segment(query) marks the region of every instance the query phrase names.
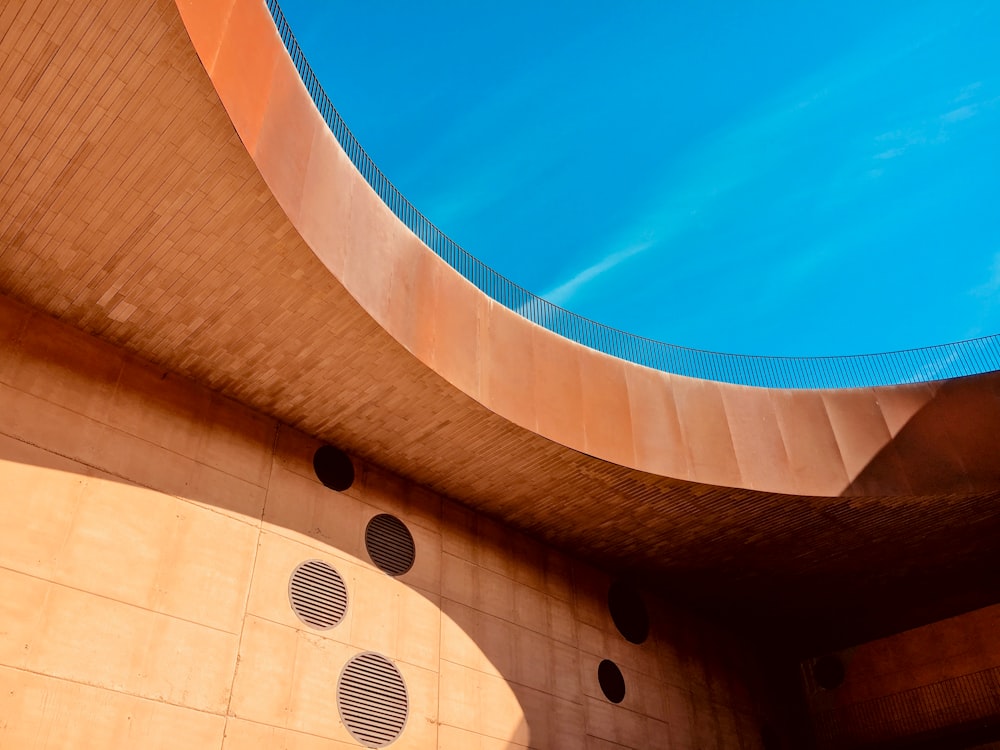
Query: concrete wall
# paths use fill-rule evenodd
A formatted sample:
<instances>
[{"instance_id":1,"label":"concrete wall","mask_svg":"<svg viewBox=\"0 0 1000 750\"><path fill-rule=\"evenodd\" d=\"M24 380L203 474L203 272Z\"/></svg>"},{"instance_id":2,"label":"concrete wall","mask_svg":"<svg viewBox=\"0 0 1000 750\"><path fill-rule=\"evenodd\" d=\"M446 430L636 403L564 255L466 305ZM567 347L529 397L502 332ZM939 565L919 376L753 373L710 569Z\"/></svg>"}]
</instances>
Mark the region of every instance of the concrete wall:
<instances>
[{"instance_id":1,"label":"concrete wall","mask_svg":"<svg viewBox=\"0 0 1000 750\"><path fill-rule=\"evenodd\" d=\"M356 482L341 494L318 483L310 460L319 443L293 430L39 313L0 297L0 748L343 748L358 747L338 720L335 685L345 661L362 650L375 650L394 660L406 680L412 710L396 748L760 748L760 722L780 725L784 718L750 650L724 632L647 595L652 625L650 639L638 646L620 636L607 611L607 576L383 470L356 462ZM344 621L330 631L314 631L298 620L288 604L288 578L297 564L313 557L332 563L346 581L350 602ZM396 580L370 563L363 542L365 523L380 511L395 514L409 526L418 551L413 569ZM626 698L618 706L605 699L597 682L597 664L606 657L617 663L626 678Z\"/></svg>"},{"instance_id":2,"label":"concrete wall","mask_svg":"<svg viewBox=\"0 0 1000 750\"><path fill-rule=\"evenodd\" d=\"M942 742L934 747L972 747L961 738L968 736L978 742L987 738L1000 739L1000 605L995 605L857 646L834 655L843 666L844 681L837 688L825 689L816 684L814 661L803 664L803 675L820 747L842 748L882 745L897 747L914 740Z\"/></svg>"}]
</instances>

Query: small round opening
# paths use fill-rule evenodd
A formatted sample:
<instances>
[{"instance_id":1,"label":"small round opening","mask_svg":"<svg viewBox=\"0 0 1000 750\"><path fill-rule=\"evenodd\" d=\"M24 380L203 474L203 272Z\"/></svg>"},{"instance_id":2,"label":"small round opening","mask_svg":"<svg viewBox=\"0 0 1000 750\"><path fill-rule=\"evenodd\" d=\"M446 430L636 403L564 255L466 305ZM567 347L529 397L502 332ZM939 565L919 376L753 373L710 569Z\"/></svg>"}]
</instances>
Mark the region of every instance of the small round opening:
<instances>
[{"instance_id":1,"label":"small round opening","mask_svg":"<svg viewBox=\"0 0 1000 750\"><path fill-rule=\"evenodd\" d=\"M401 673L387 657L371 652L364 652L350 659L342 670L337 686L337 703L342 722L354 739L367 748L382 748L394 742L402 733L407 721L409 704L406 686Z\"/></svg>"},{"instance_id":2,"label":"small round opening","mask_svg":"<svg viewBox=\"0 0 1000 750\"><path fill-rule=\"evenodd\" d=\"M318 479L324 486L337 491L344 491L353 484L355 476L353 464L347 454L331 445L324 445L316 450L313 460L314 470Z\"/></svg>"},{"instance_id":3,"label":"small round opening","mask_svg":"<svg viewBox=\"0 0 1000 750\"><path fill-rule=\"evenodd\" d=\"M411 533L401 520L389 514L379 514L370 519L365 532L365 541L366 549L373 563L384 572L391 576L400 576L409 571L415 560L415 545Z\"/></svg>"},{"instance_id":4,"label":"small round opening","mask_svg":"<svg viewBox=\"0 0 1000 750\"><path fill-rule=\"evenodd\" d=\"M840 659L835 656L829 655L820 658L815 663L813 667L813 672L814 678L818 686L826 690L832 690L837 688L843 683L845 676L845 671L844 666Z\"/></svg>"},{"instance_id":5,"label":"small round opening","mask_svg":"<svg viewBox=\"0 0 1000 750\"><path fill-rule=\"evenodd\" d=\"M626 690L623 676L620 670L614 662L606 659L600 662L598 669L598 680L605 697L612 703L620 703L624 699Z\"/></svg>"},{"instance_id":6,"label":"small round opening","mask_svg":"<svg viewBox=\"0 0 1000 750\"><path fill-rule=\"evenodd\" d=\"M327 630L338 625L346 613L348 602L347 590L341 575L331 566L322 560L308 560L297 567L290 576L288 594L292 609L302 622L316 629Z\"/></svg>"},{"instance_id":7,"label":"small round opening","mask_svg":"<svg viewBox=\"0 0 1000 750\"><path fill-rule=\"evenodd\" d=\"M608 605L613 620L618 630L625 639L636 644L641 644L647 639L649 632L649 620L646 608L641 596L637 590L625 582L617 581L610 586L608 594Z\"/></svg>"}]
</instances>

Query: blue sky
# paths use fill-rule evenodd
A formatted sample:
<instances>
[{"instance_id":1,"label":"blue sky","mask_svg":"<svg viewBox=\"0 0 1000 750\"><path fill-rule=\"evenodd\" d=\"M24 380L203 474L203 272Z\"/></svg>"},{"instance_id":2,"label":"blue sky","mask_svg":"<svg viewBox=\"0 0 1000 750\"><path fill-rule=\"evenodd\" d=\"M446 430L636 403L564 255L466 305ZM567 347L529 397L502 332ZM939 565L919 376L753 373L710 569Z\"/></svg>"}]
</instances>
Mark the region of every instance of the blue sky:
<instances>
[{"instance_id":1,"label":"blue sky","mask_svg":"<svg viewBox=\"0 0 1000 750\"><path fill-rule=\"evenodd\" d=\"M463 247L522 286L582 315L641 335L682 345L738 353L796 355L850 354L916 347L1000 332L1000 2L705 2L355 3L280 0L294 32L335 105L373 159L413 204Z\"/></svg>"}]
</instances>

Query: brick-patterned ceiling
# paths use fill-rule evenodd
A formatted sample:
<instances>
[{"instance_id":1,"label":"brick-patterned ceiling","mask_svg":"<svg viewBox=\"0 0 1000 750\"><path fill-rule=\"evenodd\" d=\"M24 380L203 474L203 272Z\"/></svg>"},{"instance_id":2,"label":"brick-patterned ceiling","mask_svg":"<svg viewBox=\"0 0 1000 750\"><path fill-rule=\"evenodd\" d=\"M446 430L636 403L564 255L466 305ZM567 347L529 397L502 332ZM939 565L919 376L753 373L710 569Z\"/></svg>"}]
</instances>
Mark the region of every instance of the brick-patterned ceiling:
<instances>
[{"instance_id":1,"label":"brick-patterned ceiling","mask_svg":"<svg viewBox=\"0 0 1000 750\"><path fill-rule=\"evenodd\" d=\"M478 509L564 549L618 570L631 571L701 607L759 628L803 652L851 642L995 601L1000 590L994 540L1000 536L1000 490L969 495L877 498L800 497L692 484L627 469L560 446L495 415L420 363L370 318L307 248L271 195L236 134L185 32L173 0L47 1L0 6L0 292L6 294Z\"/></svg>"}]
</instances>

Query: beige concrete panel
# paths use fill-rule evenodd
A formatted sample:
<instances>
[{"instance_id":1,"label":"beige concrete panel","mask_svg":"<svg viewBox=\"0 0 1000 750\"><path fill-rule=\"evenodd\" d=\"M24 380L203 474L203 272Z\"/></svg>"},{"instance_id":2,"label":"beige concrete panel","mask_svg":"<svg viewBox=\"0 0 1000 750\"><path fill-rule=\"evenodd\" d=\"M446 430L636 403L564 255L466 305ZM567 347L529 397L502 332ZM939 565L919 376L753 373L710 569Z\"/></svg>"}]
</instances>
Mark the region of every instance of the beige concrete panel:
<instances>
[{"instance_id":1,"label":"beige concrete panel","mask_svg":"<svg viewBox=\"0 0 1000 750\"><path fill-rule=\"evenodd\" d=\"M321 126L315 129L303 186L300 215L297 227L302 236L323 263L337 279L343 278L345 260L348 249L348 234L351 210L352 195L358 183L357 172L331 131L327 127Z\"/></svg>"},{"instance_id":2,"label":"beige concrete panel","mask_svg":"<svg viewBox=\"0 0 1000 750\"><path fill-rule=\"evenodd\" d=\"M400 519L412 534L415 550L414 562L410 570L394 579L400 583L436 593L441 590L442 565L441 560L441 536L439 532L426 526L412 523L406 515L399 515ZM366 505L362 509L361 522L362 534L372 518L383 512L383 509ZM362 556L363 560L370 561L366 549ZM377 570L374 563L370 563L373 569ZM387 576L380 571L380 575Z\"/></svg>"},{"instance_id":3,"label":"beige concrete panel","mask_svg":"<svg viewBox=\"0 0 1000 750\"><path fill-rule=\"evenodd\" d=\"M209 392L165 371L130 357L125 359L118 385L107 418L107 423L116 429L190 458L197 457L205 437L210 399Z\"/></svg>"},{"instance_id":4,"label":"beige concrete panel","mask_svg":"<svg viewBox=\"0 0 1000 750\"><path fill-rule=\"evenodd\" d=\"M97 454L93 460L93 465L110 473L141 485L189 500L217 512L224 513L243 522L254 523L259 519L264 502L265 490L261 487L202 463L110 428L106 428L99 434L100 442L96 448Z\"/></svg>"},{"instance_id":5,"label":"beige concrete panel","mask_svg":"<svg viewBox=\"0 0 1000 750\"><path fill-rule=\"evenodd\" d=\"M3 521L0 525L0 566L50 578L66 539L88 480L86 467L3 435L0 440L0 486L4 486ZM50 463L55 464L61 468L48 468Z\"/></svg>"},{"instance_id":6,"label":"beige concrete panel","mask_svg":"<svg viewBox=\"0 0 1000 750\"><path fill-rule=\"evenodd\" d=\"M755 489L789 491L790 468L787 454L770 396L770 390L728 385L720 388L741 477L744 485Z\"/></svg>"},{"instance_id":7,"label":"beige concrete panel","mask_svg":"<svg viewBox=\"0 0 1000 750\"><path fill-rule=\"evenodd\" d=\"M122 350L90 336L82 336L75 328L43 315L34 315L22 332L12 361L8 361L0 372L6 384L37 397L100 421L106 418L122 366L123 356Z\"/></svg>"},{"instance_id":8,"label":"beige concrete panel","mask_svg":"<svg viewBox=\"0 0 1000 750\"><path fill-rule=\"evenodd\" d=\"M30 670L122 691L218 714L225 710L237 652L237 636L52 583L37 627L31 640L25 665Z\"/></svg>"},{"instance_id":9,"label":"beige concrete panel","mask_svg":"<svg viewBox=\"0 0 1000 750\"><path fill-rule=\"evenodd\" d=\"M247 619L241 650L240 664L233 690L231 710L235 716L268 725L285 728L347 743L354 743L336 711L335 692L337 680L344 666L360 650L334 640L267 621L251 615ZM406 728L394 747L421 748L434 747L437 716L437 682L435 673L393 659L406 684L410 707Z\"/></svg>"},{"instance_id":10,"label":"beige concrete panel","mask_svg":"<svg viewBox=\"0 0 1000 750\"><path fill-rule=\"evenodd\" d=\"M547 623L546 632L554 639L563 643L573 645L577 644L576 621L572 613L572 606L564 600L547 594L546 599Z\"/></svg>"},{"instance_id":11,"label":"beige concrete panel","mask_svg":"<svg viewBox=\"0 0 1000 750\"><path fill-rule=\"evenodd\" d=\"M678 417L687 449L692 479L717 485L730 486L742 486L740 474L725 407L721 394L726 385L713 382L675 376L671 380Z\"/></svg>"},{"instance_id":12,"label":"beige concrete panel","mask_svg":"<svg viewBox=\"0 0 1000 750\"><path fill-rule=\"evenodd\" d=\"M29 657L31 645L37 636L37 629L42 618L50 584L41 579L0 568L0 664L24 668Z\"/></svg>"},{"instance_id":13,"label":"beige concrete panel","mask_svg":"<svg viewBox=\"0 0 1000 750\"><path fill-rule=\"evenodd\" d=\"M490 409L503 416L515 424L528 429L536 430L534 348L526 327L531 325L517 314L496 303L490 302L487 328L487 340L482 354L484 375L481 381L481 402Z\"/></svg>"},{"instance_id":14,"label":"beige concrete panel","mask_svg":"<svg viewBox=\"0 0 1000 750\"><path fill-rule=\"evenodd\" d=\"M513 743L508 740L502 740L481 735L477 733L442 724L439 728L438 735L438 750L527 750L527 746Z\"/></svg>"},{"instance_id":15,"label":"beige concrete panel","mask_svg":"<svg viewBox=\"0 0 1000 750\"><path fill-rule=\"evenodd\" d=\"M404 662L395 662L406 685L409 703L409 715L403 732L391 747L403 750L421 750L437 747L439 718L439 681L437 672L426 670Z\"/></svg>"},{"instance_id":16,"label":"beige concrete panel","mask_svg":"<svg viewBox=\"0 0 1000 750\"><path fill-rule=\"evenodd\" d=\"M396 515L409 527L416 525L422 526L436 535L440 535L441 517L441 498L431 491L391 473L366 463L355 460L356 470L355 484L346 492L383 512Z\"/></svg>"},{"instance_id":17,"label":"beige concrete panel","mask_svg":"<svg viewBox=\"0 0 1000 750\"><path fill-rule=\"evenodd\" d=\"M212 72L218 51L218 47L235 0L220 0L216 2L205 2L198 0L177 0L177 7L181 14L185 27L200 58L207 71Z\"/></svg>"},{"instance_id":18,"label":"beige concrete panel","mask_svg":"<svg viewBox=\"0 0 1000 750\"><path fill-rule=\"evenodd\" d=\"M544 593L546 589L545 571L546 567L547 551L544 545L524 535L510 532L512 537L511 552L512 564L509 572L515 582Z\"/></svg>"},{"instance_id":19,"label":"beige concrete panel","mask_svg":"<svg viewBox=\"0 0 1000 750\"><path fill-rule=\"evenodd\" d=\"M673 394L673 376L653 369L635 366L625 368L637 465L653 473L682 479L690 476L689 458Z\"/></svg>"},{"instance_id":20,"label":"beige concrete panel","mask_svg":"<svg viewBox=\"0 0 1000 750\"><path fill-rule=\"evenodd\" d=\"M471 606L477 606L477 566L461 558L448 554L442 554L442 567L441 590L442 597Z\"/></svg>"},{"instance_id":21,"label":"beige concrete panel","mask_svg":"<svg viewBox=\"0 0 1000 750\"><path fill-rule=\"evenodd\" d=\"M647 716L646 721L645 736L648 750L675 750L670 740L670 725L665 721L658 720ZM743 749L742 745L737 744L732 747Z\"/></svg>"},{"instance_id":22,"label":"beige concrete panel","mask_svg":"<svg viewBox=\"0 0 1000 750\"><path fill-rule=\"evenodd\" d=\"M314 479L308 479L296 472L288 471L277 462L271 474L263 516L265 527L274 532L314 545L323 545L340 554L359 560L368 560L363 546L364 520L370 509L354 497L328 489Z\"/></svg>"},{"instance_id":23,"label":"beige concrete panel","mask_svg":"<svg viewBox=\"0 0 1000 750\"><path fill-rule=\"evenodd\" d=\"M223 740L224 717L41 675L0 666L0 747L22 750L130 750L173 750L177 748L217 748Z\"/></svg>"},{"instance_id":24,"label":"beige concrete panel","mask_svg":"<svg viewBox=\"0 0 1000 750\"><path fill-rule=\"evenodd\" d=\"M474 561L477 553L476 533L477 515L470 509L454 501L446 500L442 503L442 517L440 527L442 539L442 552L467 561Z\"/></svg>"},{"instance_id":25,"label":"beige concrete panel","mask_svg":"<svg viewBox=\"0 0 1000 750\"><path fill-rule=\"evenodd\" d=\"M879 387L873 388L878 404L890 433L894 437L900 433L909 421L930 403L940 388L941 383L920 383L888 387Z\"/></svg>"},{"instance_id":26,"label":"beige concrete panel","mask_svg":"<svg viewBox=\"0 0 1000 750\"><path fill-rule=\"evenodd\" d=\"M447 661L442 661L440 679L440 720L442 724L518 744L530 745L528 730L521 707L512 689L503 679Z\"/></svg>"},{"instance_id":27,"label":"beige concrete panel","mask_svg":"<svg viewBox=\"0 0 1000 750\"><path fill-rule=\"evenodd\" d=\"M247 607L247 612L260 618L306 632L312 636L332 639L345 644L350 644L351 624L357 610L354 592L358 591L358 572L364 569L360 562L334 550L324 550L272 532L261 533ZM331 630L316 630L302 622L292 610L288 595L290 577L298 565L310 559L320 559L334 567L344 581L348 595L348 605L343 620Z\"/></svg>"},{"instance_id":28,"label":"beige concrete panel","mask_svg":"<svg viewBox=\"0 0 1000 750\"><path fill-rule=\"evenodd\" d=\"M15 303L8 298L0 295L0 382L8 383L9 372L18 355L18 342L23 331L33 316L30 308Z\"/></svg>"},{"instance_id":29,"label":"beige concrete panel","mask_svg":"<svg viewBox=\"0 0 1000 750\"><path fill-rule=\"evenodd\" d=\"M515 632L514 650L515 656L513 673L508 677L517 683L542 692L550 693L554 690L552 669L554 660L551 653L552 641L543 635L523 627L516 627Z\"/></svg>"},{"instance_id":30,"label":"beige concrete panel","mask_svg":"<svg viewBox=\"0 0 1000 750\"><path fill-rule=\"evenodd\" d=\"M427 669L436 670L438 665L441 619L439 599L419 592L380 572L359 566L355 572L356 577L350 592L353 596L354 615L350 625L350 643L359 649L375 651L399 660L408 662Z\"/></svg>"},{"instance_id":31,"label":"beige concrete panel","mask_svg":"<svg viewBox=\"0 0 1000 750\"><path fill-rule=\"evenodd\" d=\"M574 599L573 567L570 558L552 549L547 549L545 565L545 589L546 593L564 602L572 603Z\"/></svg>"},{"instance_id":32,"label":"beige concrete panel","mask_svg":"<svg viewBox=\"0 0 1000 750\"><path fill-rule=\"evenodd\" d=\"M269 12L263 4L245 0L233 3L233 9L224 28L212 72L212 81L241 139L249 152L254 152L267 103L274 65L279 54L285 55Z\"/></svg>"},{"instance_id":33,"label":"beige concrete panel","mask_svg":"<svg viewBox=\"0 0 1000 750\"><path fill-rule=\"evenodd\" d=\"M3 420L0 424L0 431L9 436L32 444L44 446L51 452L88 465L99 465L101 452L111 430L102 424L56 404L5 385L0 385L0 402L3 412Z\"/></svg>"},{"instance_id":34,"label":"beige concrete panel","mask_svg":"<svg viewBox=\"0 0 1000 750\"><path fill-rule=\"evenodd\" d=\"M241 643L239 665L233 686L230 711L233 716L277 727L286 728L348 743L354 741L339 721L335 701L336 681L344 665L357 651L349 646L331 639L313 635L248 615Z\"/></svg>"},{"instance_id":35,"label":"beige concrete panel","mask_svg":"<svg viewBox=\"0 0 1000 750\"><path fill-rule=\"evenodd\" d=\"M474 571L475 589L475 606L479 609L494 616L511 621L515 620L514 599L514 582L509 578L500 574L481 567L475 567Z\"/></svg>"},{"instance_id":36,"label":"beige concrete panel","mask_svg":"<svg viewBox=\"0 0 1000 750\"><path fill-rule=\"evenodd\" d=\"M694 709L692 697L688 691L672 685L666 686L669 715L668 723L670 728L671 747L695 748L692 734L693 730L693 717Z\"/></svg>"},{"instance_id":37,"label":"beige concrete panel","mask_svg":"<svg viewBox=\"0 0 1000 750\"><path fill-rule=\"evenodd\" d=\"M635 467L635 452L628 389L625 375L626 363L622 360L579 346L583 409L585 452L624 466ZM566 443L566 439L557 437L561 442Z\"/></svg>"},{"instance_id":38,"label":"beige concrete panel","mask_svg":"<svg viewBox=\"0 0 1000 750\"><path fill-rule=\"evenodd\" d=\"M286 424L278 422L273 458L275 465L319 484L313 466L313 457L316 451L323 443L315 438L308 435Z\"/></svg>"},{"instance_id":39,"label":"beige concrete panel","mask_svg":"<svg viewBox=\"0 0 1000 750\"><path fill-rule=\"evenodd\" d=\"M253 156L256 164L271 191L292 223L298 223L305 179L315 133L320 128L327 129L303 84L291 59L287 54L278 53L271 79L270 93Z\"/></svg>"},{"instance_id":40,"label":"beige concrete panel","mask_svg":"<svg viewBox=\"0 0 1000 750\"><path fill-rule=\"evenodd\" d=\"M573 702L579 702L582 697L582 693L580 665L580 655L578 649L570 645L549 641L547 655L552 695Z\"/></svg>"},{"instance_id":41,"label":"beige concrete panel","mask_svg":"<svg viewBox=\"0 0 1000 750\"><path fill-rule=\"evenodd\" d=\"M271 418L250 410L234 401L218 394L212 394L208 415L208 428L206 436L195 458L202 463L261 487L266 487L269 477L275 440L276 422Z\"/></svg>"},{"instance_id":42,"label":"beige concrete panel","mask_svg":"<svg viewBox=\"0 0 1000 750\"><path fill-rule=\"evenodd\" d=\"M285 750L356 750L360 746L353 739L349 742L342 742L309 734L230 717L226 724L225 739L222 745L222 750L261 750L265 748Z\"/></svg>"},{"instance_id":43,"label":"beige concrete panel","mask_svg":"<svg viewBox=\"0 0 1000 750\"><path fill-rule=\"evenodd\" d=\"M509 673L513 658L510 640L494 643L485 641L482 633L481 623L483 619L489 617L471 608L448 599L442 599L440 658L462 666L500 676L505 672ZM485 653L486 649L491 653L489 659Z\"/></svg>"},{"instance_id":44,"label":"beige concrete panel","mask_svg":"<svg viewBox=\"0 0 1000 750\"><path fill-rule=\"evenodd\" d=\"M355 187L352 195L351 216L348 234L347 253L341 280L345 287L358 302L381 326L388 320L389 298L396 245L407 231L367 183L362 183Z\"/></svg>"},{"instance_id":45,"label":"beige concrete panel","mask_svg":"<svg viewBox=\"0 0 1000 750\"><path fill-rule=\"evenodd\" d=\"M239 633L243 606L248 590L256 540L256 529L226 516L151 490L108 478L88 477L57 551L48 575L57 582L233 633ZM61 514L48 513L56 528Z\"/></svg>"},{"instance_id":46,"label":"beige concrete panel","mask_svg":"<svg viewBox=\"0 0 1000 750\"><path fill-rule=\"evenodd\" d=\"M401 235L394 259L386 329L394 331L394 338L423 363L433 362L438 338L437 321L438 290L446 265L411 232L407 231ZM478 312L473 310L473 319L478 318Z\"/></svg>"},{"instance_id":47,"label":"beige concrete panel","mask_svg":"<svg viewBox=\"0 0 1000 750\"><path fill-rule=\"evenodd\" d=\"M840 451L848 477L851 481L855 480L892 439L875 393L871 389L823 390L822 396ZM897 487L905 487L905 477L900 477L901 482Z\"/></svg>"},{"instance_id":48,"label":"beige concrete panel","mask_svg":"<svg viewBox=\"0 0 1000 750\"><path fill-rule=\"evenodd\" d=\"M539 590L514 582L514 619L521 626L535 632L548 634L548 604L546 595Z\"/></svg>"},{"instance_id":49,"label":"beige concrete panel","mask_svg":"<svg viewBox=\"0 0 1000 750\"><path fill-rule=\"evenodd\" d=\"M513 552L513 541L515 534L507 527L492 519L481 514L475 514L475 538L473 542L474 555L467 559L488 570L499 574L513 580L516 565Z\"/></svg>"},{"instance_id":50,"label":"beige concrete panel","mask_svg":"<svg viewBox=\"0 0 1000 750\"><path fill-rule=\"evenodd\" d=\"M471 397L479 399L481 391L480 374L480 329L479 312L489 308L478 304L484 294L443 261L431 256L431 261L440 264L441 268L436 285L436 307L433 356L428 364L452 384ZM417 246L416 250L429 254L428 250ZM392 283L395 291L396 283L395 277Z\"/></svg>"},{"instance_id":51,"label":"beige concrete panel","mask_svg":"<svg viewBox=\"0 0 1000 750\"><path fill-rule=\"evenodd\" d=\"M849 482L843 459L820 392L808 391L774 390L771 395L796 488L800 492L824 495L837 495L847 487Z\"/></svg>"},{"instance_id":52,"label":"beige concrete panel","mask_svg":"<svg viewBox=\"0 0 1000 750\"><path fill-rule=\"evenodd\" d=\"M532 336L533 356L536 370L534 382L534 398L538 432L551 438L565 443L580 450L586 450L583 382L581 372L581 348L538 326L526 326L526 333Z\"/></svg>"}]
</instances>

